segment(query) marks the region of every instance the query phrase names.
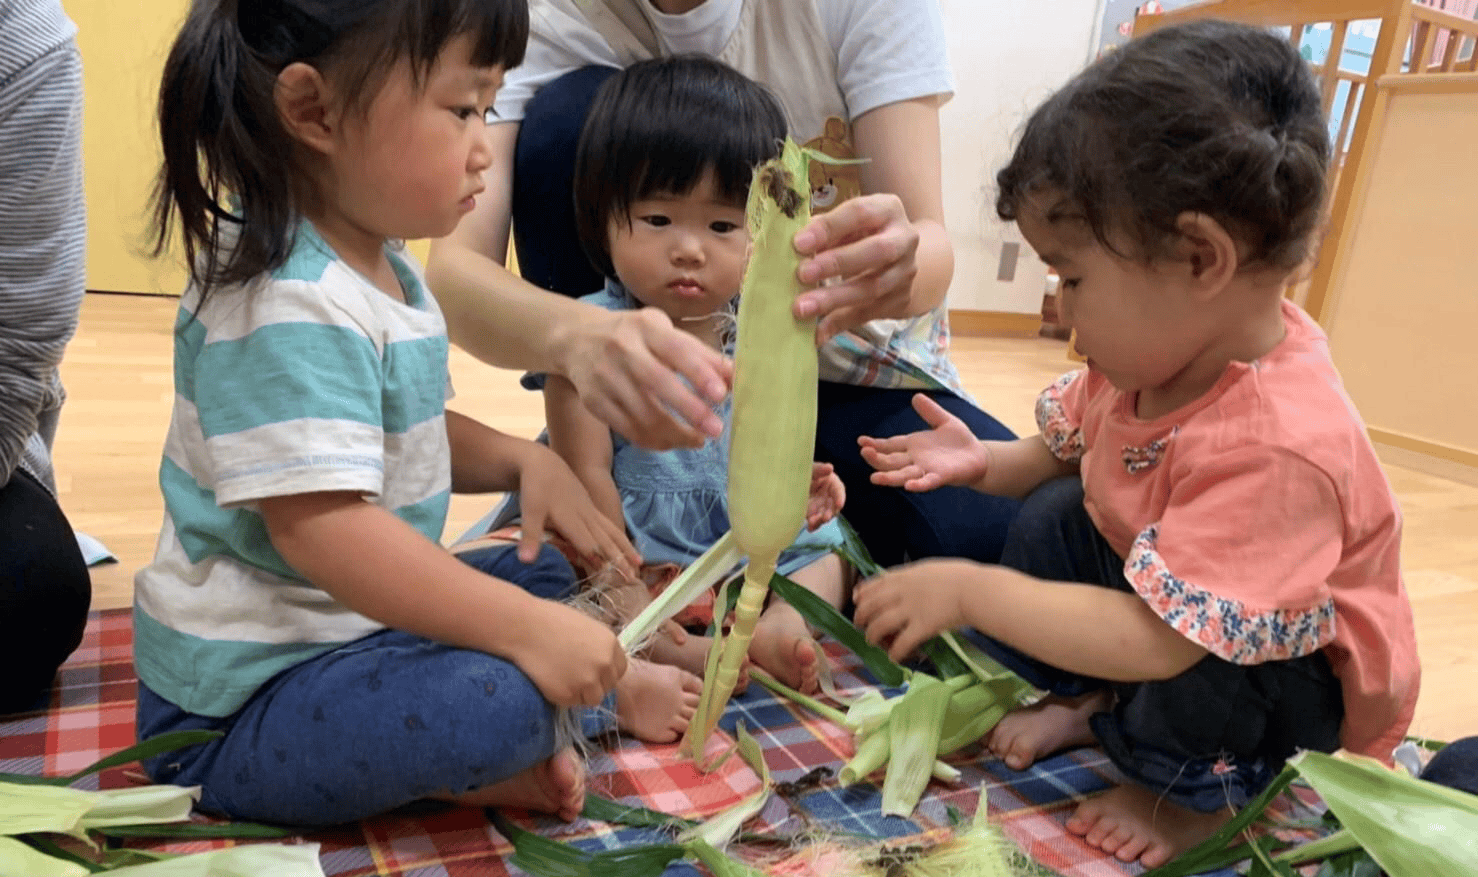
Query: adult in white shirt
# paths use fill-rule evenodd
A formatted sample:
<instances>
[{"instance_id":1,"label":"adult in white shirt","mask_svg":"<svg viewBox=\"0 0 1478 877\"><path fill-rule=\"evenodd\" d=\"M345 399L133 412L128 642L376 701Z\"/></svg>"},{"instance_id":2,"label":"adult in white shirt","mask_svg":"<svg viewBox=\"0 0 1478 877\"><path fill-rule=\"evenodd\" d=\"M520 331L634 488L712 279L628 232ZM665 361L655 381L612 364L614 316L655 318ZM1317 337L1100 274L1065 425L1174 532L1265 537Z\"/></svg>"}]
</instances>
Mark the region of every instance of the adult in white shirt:
<instances>
[{"instance_id":1,"label":"adult in white shirt","mask_svg":"<svg viewBox=\"0 0 1478 877\"><path fill-rule=\"evenodd\" d=\"M587 267L573 228L569 178L579 130L591 97L608 70L656 54L698 53L721 59L769 87L782 102L795 140L826 140L869 161L856 168L858 196L831 206L827 180L816 181L817 207L830 206L797 235L801 280L814 287L795 302L796 316L817 316L822 372L816 459L834 463L849 492L847 515L881 563L944 554L994 561L1017 504L952 487L921 495L873 485L855 442L859 435L887 436L926 427L909 400L924 391L986 438L1011 438L1011 433L968 399L949 360L944 298L953 272L953 253L943 222L938 109L953 91L936 0L531 0L531 40L524 64L509 72L489 119L495 161L486 192L451 237L433 243L427 272L457 343L493 365L559 373L573 381L589 408L629 440L654 448L694 444L722 428L710 408L727 390L729 365L653 310L611 314L546 292L549 287L573 297L599 289L602 278ZM524 280L503 268L512 219Z\"/></svg>"}]
</instances>

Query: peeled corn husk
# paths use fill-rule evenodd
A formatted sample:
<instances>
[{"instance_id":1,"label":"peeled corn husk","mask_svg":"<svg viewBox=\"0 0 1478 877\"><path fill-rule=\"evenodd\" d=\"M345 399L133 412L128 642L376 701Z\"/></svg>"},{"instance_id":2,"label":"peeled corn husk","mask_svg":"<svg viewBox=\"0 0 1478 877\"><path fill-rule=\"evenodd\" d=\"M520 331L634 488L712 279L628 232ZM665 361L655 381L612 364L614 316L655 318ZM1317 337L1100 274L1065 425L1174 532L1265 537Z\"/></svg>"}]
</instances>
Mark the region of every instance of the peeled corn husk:
<instances>
[{"instance_id":1,"label":"peeled corn husk","mask_svg":"<svg viewBox=\"0 0 1478 877\"><path fill-rule=\"evenodd\" d=\"M1374 760L1350 755L1336 757L1315 752L1302 752L1288 762L1324 800L1344 828L1391 877L1435 877L1439 875L1478 875L1478 797L1385 768Z\"/></svg>"},{"instance_id":2,"label":"peeled corn husk","mask_svg":"<svg viewBox=\"0 0 1478 877\"><path fill-rule=\"evenodd\" d=\"M797 320L791 311L796 297L804 290L797 277L800 257L793 245L795 235L810 221L808 158L804 150L787 137L780 157L757 168L751 186L745 214L753 246L740 290L729 455L728 511L733 538L748 560L731 630L714 638L711 650L719 656L715 671L705 676L701 705L685 736L685 749L698 760L733 691L781 552L792 544L805 521L814 451L819 361L815 345L815 320Z\"/></svg>"}]
</instances>

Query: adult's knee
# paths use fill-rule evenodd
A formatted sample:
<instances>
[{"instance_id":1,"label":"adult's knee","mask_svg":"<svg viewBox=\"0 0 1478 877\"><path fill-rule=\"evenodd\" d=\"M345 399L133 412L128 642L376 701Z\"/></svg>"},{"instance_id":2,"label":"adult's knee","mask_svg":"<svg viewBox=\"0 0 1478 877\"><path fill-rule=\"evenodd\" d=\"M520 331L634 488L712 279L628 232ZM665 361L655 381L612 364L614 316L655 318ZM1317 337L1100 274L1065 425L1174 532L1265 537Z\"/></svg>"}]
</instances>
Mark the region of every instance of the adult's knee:
<instances>
[{"instance_id":1,"label":"adult's knee","mask_svg":"<svg viewBox=\"0 0 1478 877\"><path fill-rule=\"evenodd\" d=\"M571 71L541 87L526 105L515 147L511 215L520 271L525 278L542 288L574 296L587 294L600 288L604 280L585 256L575 228L573 201L573 173L576 152L584 121L598 89L617 69L593 65Z\"/></svg>"},{"instance_id":2,"label":"adult's knee","mask_svg":"<svg viewBox=\"0 0 1478 877\"><path fill-rule=\"evenodd\" d=\"M54 499L25 473L17 471L0 493L0 536L8 544L0 563L0 665L6 668L4 681L0 681L0 712L27 709L46 690L61 663L76 649L83 636L91 595L90 577L74 533Z\"/></svg>"}]
</instances>

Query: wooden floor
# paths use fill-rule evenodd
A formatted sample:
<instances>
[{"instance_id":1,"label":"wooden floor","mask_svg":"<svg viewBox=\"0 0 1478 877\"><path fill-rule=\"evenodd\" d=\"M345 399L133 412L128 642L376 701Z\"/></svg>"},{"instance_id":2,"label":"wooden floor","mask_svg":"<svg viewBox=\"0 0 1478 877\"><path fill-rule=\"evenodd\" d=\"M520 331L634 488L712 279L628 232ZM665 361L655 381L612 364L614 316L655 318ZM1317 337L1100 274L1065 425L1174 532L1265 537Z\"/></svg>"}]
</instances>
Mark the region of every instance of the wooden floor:
<instances>
[{"instance_id":1,"label":"wooden floor","mask_svg":"<svg viewBox=\"0 0 1478 877\"><path fill-rule=\"evenodd\" d=\"M69 348L62 371L69 395L57 444L57 468L63 506L75 527L103 540L122 561L93 569L96 608L129 606L132 574L151 558L163 510L155 479L172 396L171 337L175 300L155 297L90 294L84 304L80 330ZM1443 739L1478 733L1478 494L1477 488L1389 465L1388 472L1405 512L1404 569L1416 612L1425 676L1414 732ZM1019 432L1034 431L1032 405L1039 390L1068 367L1062 343L1043 339L955 339L953 350L967 387L986 409ZM518 388L515 373L491 369L454 350L451 369L457 394L453 407L512 433L533 437L543 424L540 397ZM491 505L491 497L456 497L453 501L447 536L459 534Z\"/></svg>"}]
</instances>

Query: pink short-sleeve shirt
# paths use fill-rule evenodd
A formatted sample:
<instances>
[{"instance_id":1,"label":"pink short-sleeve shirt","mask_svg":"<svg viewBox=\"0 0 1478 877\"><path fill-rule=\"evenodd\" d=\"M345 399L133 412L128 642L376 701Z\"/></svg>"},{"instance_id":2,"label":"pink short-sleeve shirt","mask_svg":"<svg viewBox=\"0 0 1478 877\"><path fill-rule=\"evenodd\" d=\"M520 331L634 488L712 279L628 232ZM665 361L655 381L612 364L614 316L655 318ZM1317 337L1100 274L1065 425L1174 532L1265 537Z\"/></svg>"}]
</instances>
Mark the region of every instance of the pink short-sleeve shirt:
<instances>
[{"instance_id":1,"label":"pink short-sleeve shirt","mask_svg":"<svg viewBox=\"0 0 1478 877\"><path fill-rule=\"evenodd\" d=\"M1101 533L1125 562L1124 574L1138 594L1172 627L1222 659L1245 664L1296 658L1323 648L1344 688L1344 748L1387 761L1412 720L1420 674L1411 610L1399 567L1401 515L1361 420L1342 386L1322 330L1296 306L1284 302L1285 339L1255 363L1232 363L1215 386L1198 401L1148 422L1135 416L1135 394L1118 391L1096 372L1082 370L1063 376L1040 396L1036 413L1043 437L1058 458L1080 462L1087 510Z\"/></svg>"}]
</instances>

